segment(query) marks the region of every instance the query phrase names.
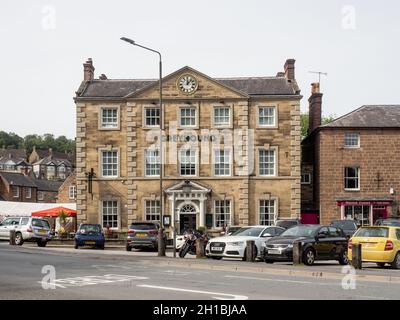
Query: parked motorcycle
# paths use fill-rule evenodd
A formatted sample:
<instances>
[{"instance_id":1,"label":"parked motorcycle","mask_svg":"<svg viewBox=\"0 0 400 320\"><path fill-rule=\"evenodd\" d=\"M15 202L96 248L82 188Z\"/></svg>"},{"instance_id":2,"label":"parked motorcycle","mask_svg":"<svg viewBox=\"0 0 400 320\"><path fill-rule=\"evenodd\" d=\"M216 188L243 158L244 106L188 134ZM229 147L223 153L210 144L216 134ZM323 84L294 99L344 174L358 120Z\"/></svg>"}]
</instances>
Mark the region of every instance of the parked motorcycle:
<instances>
[{"instance_id":1,"label":"parked motorcycle","mask_svg":"<svg viewBox=\"0 0 400 320\"><path fill-rule=\"evenodd\" d=\"M179 256L180 258L184 258L188 253L192 255L196 255L196 240L200 238L204 239L203 240L204 246L204 251L208 241L208 237L206 234L202 234L196 231L190 231L185 233L184 237L185 241L179 251Z\"/></svg>"}]
</instances>

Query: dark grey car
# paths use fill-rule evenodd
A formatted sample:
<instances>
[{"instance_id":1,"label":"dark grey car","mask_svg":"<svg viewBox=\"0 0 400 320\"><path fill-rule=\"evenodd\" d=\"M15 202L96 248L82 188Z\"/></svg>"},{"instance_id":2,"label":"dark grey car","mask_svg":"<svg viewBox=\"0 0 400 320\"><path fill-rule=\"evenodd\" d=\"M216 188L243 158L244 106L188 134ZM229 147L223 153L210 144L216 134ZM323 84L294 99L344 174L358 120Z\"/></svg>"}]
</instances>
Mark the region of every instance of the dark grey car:
<instances>
[{"instance_id":1,"label":"dark grey car","mask_svg":"<svg viewBox=\"0 0 400 320\"><path fill-rule=\"evenodd\" d=\"M331 222L332 227L333 226L342 229L347 237L349 238L357 231L358 227L357 223L353 220L335 220Z\"/></svg>"},{"instance_id":2,"label":"dark grey car","mask_svg":"<svg viewBox=\"0 0 400 320\"><path fill-rule=\"evenodd\" d=\"M133 222L130 226L127 237L126 246L126 251L131 251L132 248L139 249L147 248L152 249L158 249L158 232L160 227L157 222Z\"/></svg>"}]
</instances>

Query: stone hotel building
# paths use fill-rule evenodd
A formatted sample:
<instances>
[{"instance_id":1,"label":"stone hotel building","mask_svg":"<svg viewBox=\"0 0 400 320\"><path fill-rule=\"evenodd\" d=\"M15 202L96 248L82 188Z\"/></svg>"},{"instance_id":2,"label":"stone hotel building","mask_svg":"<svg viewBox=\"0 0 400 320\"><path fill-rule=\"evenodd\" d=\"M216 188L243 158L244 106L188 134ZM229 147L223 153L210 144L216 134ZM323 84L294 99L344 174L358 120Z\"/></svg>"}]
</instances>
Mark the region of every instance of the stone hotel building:
<instances>
[{"instance_id":1,"label":"stone hotel building","mask_svg":"<svg viewBox=\"0 0 400 320\"><path fill-rule=\"evenodd\" d=\"M300 102L301 96L295 77L295 60L286 60L283 71L272 77L212 78L189 67L184 67L163 78L162 168L163 176L163 215L176 215L178 231L190 228L206 227L210 231L216 231L227 225L267 225L279 218L300 217ZM82 222L99 223L118 232L126 232L131 222L146 220L160 220L160 153L159 138L160 130L159 85L158 80L109 80L104 74L94 80L94 64L90 58L84 65L84 80L76 93L77 137L77 165L76 174L78 220Z\"/></svg>"}]
</instances>

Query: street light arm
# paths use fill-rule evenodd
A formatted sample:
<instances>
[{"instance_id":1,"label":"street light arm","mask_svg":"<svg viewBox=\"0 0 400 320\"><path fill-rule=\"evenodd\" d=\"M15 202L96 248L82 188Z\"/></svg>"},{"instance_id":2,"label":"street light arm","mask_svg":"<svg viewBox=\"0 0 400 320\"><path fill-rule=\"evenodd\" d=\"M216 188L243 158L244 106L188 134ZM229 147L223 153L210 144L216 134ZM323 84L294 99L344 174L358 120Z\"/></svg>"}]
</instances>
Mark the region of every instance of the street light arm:
<instances>
[{"instance_id":1,"label":"street light arm","mask_svg":"<svg viewBox=\"0 0 400 320\"><path fill-rule=\"evenodd\" d=\"M133 45L140 47L144 49L158 54L159 56L160 61L162 60L161 53L158 51L142 45L138 44L133 40L125 37L121 37L120 40L124 41Z\"/></svg>"}]
</instances>

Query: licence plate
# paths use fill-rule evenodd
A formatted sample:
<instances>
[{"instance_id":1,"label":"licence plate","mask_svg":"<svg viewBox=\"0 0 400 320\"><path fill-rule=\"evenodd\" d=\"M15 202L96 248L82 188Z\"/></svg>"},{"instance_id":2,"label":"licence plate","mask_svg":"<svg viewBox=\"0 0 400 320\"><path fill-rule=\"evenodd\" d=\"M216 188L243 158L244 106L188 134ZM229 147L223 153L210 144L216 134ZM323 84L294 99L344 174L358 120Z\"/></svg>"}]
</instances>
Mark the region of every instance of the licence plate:
<instances>
[{"instance_id":1,"label":"licence plate","mask_svg":"<svg viewBox=\"0 0 400 320\"><path fill-rule=\"evenodd\" d=\"M138 237L145 237L148 235L144 233L139 233L135 235Z\"/></svg>"},{"instance_id":2,"label":"licence plate","mask_svg":"<svg viewBox=\"0 0 400 320\"><path fill-rule=\"evenodd\" d=\"M85 244L89 245L93 245L97 242L93 241L85 241Z\"/></svg>"},{"instance_id":3,"label":"licence plate","mask_svg":"<svg viewBox=\"0 0 400 320\"><path fill-rule=\"evenodd\" d=\"M273 250L268 250L268 254L279 255L281 254L281 251L277 249L271 249Z\"/></svg>"},{"instance_id":4,"label":"licence plate","mask_svg":"<svg viewBox=\"0 0 400 320\"><path fill-rule=\"evenodd\" d=\"M46 234L46 230L39 230L38 233L41 234Z\"/></svg>"},{"instance_id":5,"label":"licence plate","mask_svg":"<svg viewBox=\"0 0 400 320\"><path fill-rule=\"evenodd\" d=\"M212 250L215 251L223 251L223 248L221 247L212 247Z\"/></svg>"}]
</instances>

